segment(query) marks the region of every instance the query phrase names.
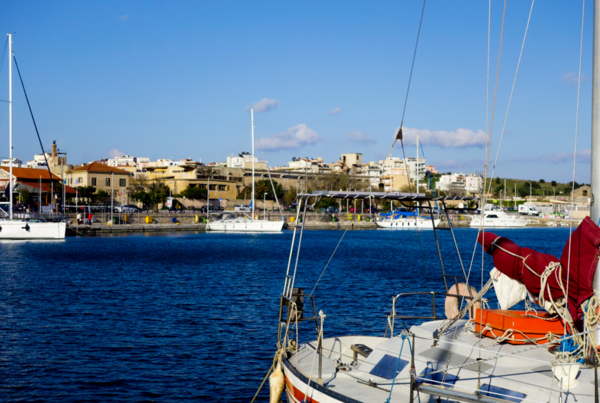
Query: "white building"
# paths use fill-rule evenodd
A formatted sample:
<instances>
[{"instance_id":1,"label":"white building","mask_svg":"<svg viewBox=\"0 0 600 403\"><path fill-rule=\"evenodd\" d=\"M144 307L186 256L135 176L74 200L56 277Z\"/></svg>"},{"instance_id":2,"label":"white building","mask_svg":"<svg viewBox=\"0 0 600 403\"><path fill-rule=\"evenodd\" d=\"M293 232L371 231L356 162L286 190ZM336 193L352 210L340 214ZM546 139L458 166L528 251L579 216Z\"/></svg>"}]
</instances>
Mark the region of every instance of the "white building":
<instances>
[{"instance_id":1,"label":"white building","mask_svg":"<svg viewBox=\"0 0 600 403\"><path fill-rule=\"evenodd\" d=\"M479 176L472 174L455 173L448 175L441 175L439 180L436 184L436 189L441 191L458 190L464 190L470 192L480 192L483 187L483 178Z\"/></svg>"},{"instance_id":2,"label":"white building","mask_svg":"<svg viewBox=\"0 0 600 403\"><path fill-rule=\"evenodd\" d=\"M399 169L406 170L408 167L408 174L412 183L416 178L420 181L425 178L427 169L426 160L421 158L419 159L411 158L401 159L397 157L389 157L384 161L380 161L380 163L386 171L389 169Z\"/></svg>"},{"instance_id":3,"label":"white building","mask_svg":"<svg viewBox=\"0 0 600 403\"><path fill-rule=\"evenodd\" d=\"M41 161L31 160L27 162L26 166L27 168L40 169L47 169L48 165L45 161Z\"/></svg>"},{"instance_id":4,"label":"white building","mask_svg":"<svg viewBox=\"0 0 600 403\"><path fill-rule=\"evenodd\" d=\"M234 158L233 154L227 157L227 168L235 168L252 169L252 161L254 158L254 168L258 170L265 170L267 166L267 161L261 161L256 157L247 152L243 152Z\"/></svg>"},{"instance_id":5,"label":"white building","mask_svg":"<svg viewBox=\"0 0 600 403\"><path fill-rule=\"evenodd\" d=\"M124 156L113 157L115 158L108 159L108 163L107 165L112 167L123 166L137 166L137 161L136 157L129 155L122 155Z\"/></svg>"},{"instance_id":6,"label":"white building","mask_svg":"<svg viewBox=\"0 0 600 403\"><path fill-rule=\"evenodd\" d=\"M16 158L12 158L13 163L13 167L19 168L22 166L22 162L21 160ZM6 158L8 159L3 159L0 164L0 166L7 167L11 166L10 165L10 159Z\"/></svg>"}]
</instances>

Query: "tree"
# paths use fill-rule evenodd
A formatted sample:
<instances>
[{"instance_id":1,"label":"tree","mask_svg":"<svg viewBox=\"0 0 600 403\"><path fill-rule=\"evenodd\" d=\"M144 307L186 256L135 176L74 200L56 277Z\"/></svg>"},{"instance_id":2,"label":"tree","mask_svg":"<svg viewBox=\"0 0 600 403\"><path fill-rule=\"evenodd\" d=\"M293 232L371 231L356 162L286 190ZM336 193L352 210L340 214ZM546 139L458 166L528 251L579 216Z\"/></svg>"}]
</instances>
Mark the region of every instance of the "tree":
<instances>
[{"instance_id":1,"label":"tree","mask_svg":"<svg viewBox=\"0 0 600 403\"><path fill-rule=\"evenodd\" d=\"M556 187L557 186L557 182L556 181L552 181L551 184L551 186Z\"/></svg>"},{"instance_id":2,"label":"tree","mask_svg":"<svg viewBox=\"0 0 600 403\"><path fill-rule=\"evenodd\" d=\"M286 204L287 205L291 205L295 199L297 194L297 189L295 188L290 188L285 192L284 196Z\"/></svg>"},{"instance_id":3,"label":"tree","mask_svg":"<svg viewBox=\"0 0 600 403\"><path fill-rule=\"evenodd\" d=\"M136 192L131 195L131 199L135 201L143 203L144 208L145 207L151 202L150 199L150 195L145 191L141 190Z\"/></svg>"},{"instance_id":4,"label":"tree","mask_svg":"<svg viewBox=\"0 0 600 403\"><path fill-rule=\"evenodd\" d=\"M148 185L147 190L149 197L150 202L153 204L154 211L157 212L158 210L158 204L165 203L169 193L169 189L162 181L155 180Z\"/></svg>"},{"instance_id":5,"label":"tree","mask_svg":"<svg viewBox=\"0 0 600 403\"><path fill-rule=\"evenodd\" d=\"M109 196L109 193L103 190L98 190L93 196L94 202L98 204L100 204L104 203Z\"/></svg>"},{"instance_id":6,"label":"tree","mask_svg":"<svg viewBox=\"0 0 600 403\"><path fill-rule=\"evenodd\" d=\"M76 188L78 193L78 197L83 200L85 200L88 205L91 205L93 200L94 195L96 192L96 188L92 186L80 186Z\"/></svg>"},{"instance_id":7,"label":"tree","mask_svg":"<svg viewBox=\"0 0 600 403\"><path fill-rule=\"evenodd\" d=\"M193 186L188 186L185 190L180 193L180 196L184 197L188 199L195 200L206 199L207 197L207 189L205 188L201 188L197 186L191 187Z\"/></svg>"},{"instance_id":8,"label":"tree","mask_svg":"<svg viewBox=\"0 0 600 403\"><path fill-rule=\"evenodd\" d=\"M345 173L332 173L334 172L315 176L310 179L308 187L317 190L331 190L335 191L344 190L361 190L369 187L368 183L354 177L349 176Z\"/></svg>"},{"instance_id":9,"label":"tree","mask_svg":"<svg viewBox=\"0 0 600 403\"><path fill-rule=\"evenodd\" d=\"M18 199L19 202L22 202L30 204L32 203L33 199L32 194L27 190L25 189L20 192Z\"/></svg>"},{"instance_id":10,"label":"tree","mask_svg":"<svg viewBox=\"0 0 600 403\"><path fill-rule=\"evenodd\" d=\"M283 199L285 192L281 184L274 180L273 181L273 186L271 186L271 181L268 179L263 179L255 182L255 198L262 199L265 193L267 193L266 200L275 200L274 194L276 194L278 200ZM238 199L247 199L251 198L252 187L246 187L242 193L238 197ZM273 187L275 188L275 192L273 192Z\"/></svg>"},{"instance_id":11,"label":"tree","mask_svg":"<svg viewBox=\"0 0 600 403\"><path fill-rule=\"evenodd\" d=\"M498 177L496 177L495 182L496 184L500 184L500 178Z\"/></svg>"},{"instance_id":12,"label":"tree","mask_svg":"<svg viewBox=\"0 0 600 403\"><path fill-rule=\"evenodd\" d=\"M545 180L544 179L540 179L539 182L540 183L544 184L545 182Z\"/></svg>"}]
</instances>

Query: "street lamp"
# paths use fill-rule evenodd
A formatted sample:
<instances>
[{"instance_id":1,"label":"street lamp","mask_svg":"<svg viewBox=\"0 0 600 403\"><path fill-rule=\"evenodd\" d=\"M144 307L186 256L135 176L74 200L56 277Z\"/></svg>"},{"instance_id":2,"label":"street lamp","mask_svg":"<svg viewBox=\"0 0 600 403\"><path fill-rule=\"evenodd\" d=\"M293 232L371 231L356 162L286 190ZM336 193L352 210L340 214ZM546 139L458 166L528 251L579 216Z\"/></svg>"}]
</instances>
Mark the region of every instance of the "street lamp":
<instances>
[{"instance_id":1,"label":"street lamp","mask_svg":"<svg viewBox=\"0 0 600 403\"><path fill-rule=\"evenodd\" d=\"M267 193L265 191L264 195L263 206L264 213L263 216L264 216L264 220L266 220L266 197Z\"/></svg>"}]
</instances>

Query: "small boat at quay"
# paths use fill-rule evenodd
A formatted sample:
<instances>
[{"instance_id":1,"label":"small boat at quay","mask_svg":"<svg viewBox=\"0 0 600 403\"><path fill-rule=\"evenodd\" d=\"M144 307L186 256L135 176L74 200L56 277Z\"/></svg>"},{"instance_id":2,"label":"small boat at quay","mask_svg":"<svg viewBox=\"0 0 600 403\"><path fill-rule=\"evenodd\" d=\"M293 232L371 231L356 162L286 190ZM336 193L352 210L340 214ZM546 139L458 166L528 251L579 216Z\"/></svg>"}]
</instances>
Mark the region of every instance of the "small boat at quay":
<instances>
[{"instance_id":1,"label":"small boat at quay","mask_svg":"<svg viewBox=\"0 0 600 403\"><path fill-rule=\"evenodd\" d=\"M284 220L272 221L264 219L255 219L255 181L254 158L254 128L253 109L251 109L252 143L252 182L251 205L251 216L238 217L234 214L229 213L223 214L219 217L209 221L206 225L206 230L214 232L216 231L221 232L279 232L283 230Z\"/></svg>"},{"instance_id":2,"label":"small boat at quay","mask_svg":"<svg viewBox=\"0 0 600 403\"><path fill-rule=\"evenodd\" d=\"M378 228L397 229L402 229L413 230L418 229L431 230L433 226L437 227L441 220L433 218L420 216L416 213L406 213L402 214L394 212L395 213L381 214L375 222Z\"/></svg>"},{"instance_id":3,"label":"small boat at quay","mask_svg":"<svg viewBox=\"0 0 600 403\"><path fill-rule=\"evenodd\" d=\"M512 216L501 210L486 210L480 215L471 216L470 227L501 228L521 228L526 226L531 221L516 216Z\"/></svg>"}]
</instances>

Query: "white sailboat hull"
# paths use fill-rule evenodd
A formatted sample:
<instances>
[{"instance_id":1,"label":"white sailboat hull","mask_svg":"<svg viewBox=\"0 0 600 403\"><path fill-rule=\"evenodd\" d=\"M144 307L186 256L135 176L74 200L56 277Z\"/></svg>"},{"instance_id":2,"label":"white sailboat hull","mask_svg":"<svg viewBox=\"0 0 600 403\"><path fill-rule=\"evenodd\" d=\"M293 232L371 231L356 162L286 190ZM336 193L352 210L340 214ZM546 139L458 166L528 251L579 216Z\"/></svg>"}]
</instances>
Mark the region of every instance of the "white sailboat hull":
<instances>
[{"instance_id":1,"label":"white sailboat hull","mask_svg":"<svg viewBox=\"0 0 600 403\"><path fill-rule=\"evenodd\" d=\"M20 239L24 240L33 239L64 239L66 234L66 223L62 222L37 222L13 220L11 221L5 220L7 221L0 221L0 240L7 239Z\"/></svg>"},{"instance_id":2,"label":"white sailboat hull","mask_svg":"<svg viewBox=\"0 0 600 403\"><path fill-rule=\"evenodd\" d=\"M517 219L483 219L483 227L488 228L519 228L524 227L528 224L529 220ZM470 223L470 227L480 227L481 221L481 217L473 217Z\"/></svg>"},{"instance_id":3,"label":"white sailboat hull","mask_svg":"<svg viewBox=\"0 0 600 403\"><path fill-rule=\"evenodd\" d=\"M432 224L432 219L425 219L419 218L415 219L407 218L409 219L404 219L386 220L376 221L376 225L380 228L397 229L413 230L420 229L433 229L433 226L438 226L440 221L439 219L434 219Z\"/></svg>"},{"instance_id":4,"label":"white sailboat hull","mask_svg":"<svg viewBox=\"0 0 600 403\"><path fill-rule=\"evenodd\" d=\"M206 231L232 232L281 232L284 224L283 221L254 220L250 219L241 219L239 220L229 220L210 222L206 225Z\"/></svg>"}]
</instances>

